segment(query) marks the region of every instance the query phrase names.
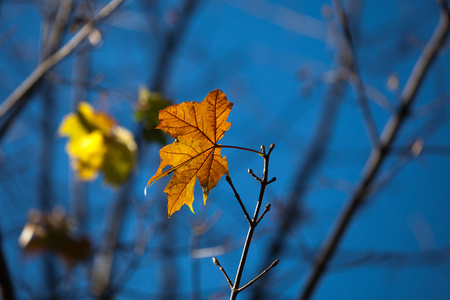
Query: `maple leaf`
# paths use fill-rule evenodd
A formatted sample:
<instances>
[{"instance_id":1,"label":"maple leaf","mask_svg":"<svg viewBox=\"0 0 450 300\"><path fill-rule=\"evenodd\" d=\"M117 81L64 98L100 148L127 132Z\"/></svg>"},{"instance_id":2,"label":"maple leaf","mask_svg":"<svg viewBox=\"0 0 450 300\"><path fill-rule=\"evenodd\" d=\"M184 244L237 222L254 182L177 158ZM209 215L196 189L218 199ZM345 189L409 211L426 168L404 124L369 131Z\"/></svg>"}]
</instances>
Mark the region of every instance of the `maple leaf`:
<instances>
[{"instance_id":1,"label":"maple leaf","mask_svg":"<svg viewBox=\"0 0 450 300\"><path fill-rule=\"evenodd\" d=\"M228 168L226 157L222 157L220 147L217 143L232 124L226 121L233 104L228 101L222 90L217 89L210 92L202 102L185 102L167 107L159 112L160 124L155 128L163 130L175 138L175 142L160 149L161 163L155 175L149 180L146 188L159 179L173 173L172 177L164 191L168 197L168 213L169 217L186 203L193 212L194 190L195 179L198 180L203 190L203 199L205 204L209 193L217 184L219 180L224 174L228 174ZM172 166L167 171L162 170L168 166Z\"/></svg>"}]
</instances>

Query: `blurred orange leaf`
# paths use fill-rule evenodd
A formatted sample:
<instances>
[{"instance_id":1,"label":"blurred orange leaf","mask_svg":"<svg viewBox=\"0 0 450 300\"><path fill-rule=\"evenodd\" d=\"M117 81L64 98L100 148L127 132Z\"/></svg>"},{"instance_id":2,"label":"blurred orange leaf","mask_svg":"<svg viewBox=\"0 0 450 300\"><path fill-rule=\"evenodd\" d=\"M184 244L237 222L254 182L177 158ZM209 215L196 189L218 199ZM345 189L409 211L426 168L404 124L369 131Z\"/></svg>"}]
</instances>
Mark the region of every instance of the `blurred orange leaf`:
<instances>
[{"instance_id":1,"label":"blurred orange leaf","mask_svg":"<svg viewBox=\"0 0 450 300\"><path fill-rule=\"evenodd\" d=\"M160 149L161 163L155 175L149 180L146 188L159 179L173 173L173 177L164 190L168 197L168 213L169 217L186 203L193 212L194 190L195 181L196 177L203 190L203 199L205 204L209 191L216 186L219 180L224 174L228 174L228 168L226 157L222 157L220 147L217 143L232 124L226 121L233 104L229 102L223 92L217 89L208 94L202 102L184 102L178 105L172 105L159 112L160 123L157 128L163 130L175 138L175 142ZM162 170L168 166L172 166L167 171Z\"/></svg>"},{"instance_id":2,"label":"blurred orange leaf","mask_svg":"<svg viewBox=\"0 0 450 300\"><path fill-rule=\"evenodd\" d=\"M72 267L81 262L86 260L90 257L92 250L90 241L85 237L77 237L75 230L76 228L74 220L70 219L60 208L56 208L49 212L42 212L35 210L30 210L28 214L28 220L19 238L19 244L23 249L25 253L30 254L48 252L54 253L63 259L67 266Z\"/></svg>"}]
</instances>

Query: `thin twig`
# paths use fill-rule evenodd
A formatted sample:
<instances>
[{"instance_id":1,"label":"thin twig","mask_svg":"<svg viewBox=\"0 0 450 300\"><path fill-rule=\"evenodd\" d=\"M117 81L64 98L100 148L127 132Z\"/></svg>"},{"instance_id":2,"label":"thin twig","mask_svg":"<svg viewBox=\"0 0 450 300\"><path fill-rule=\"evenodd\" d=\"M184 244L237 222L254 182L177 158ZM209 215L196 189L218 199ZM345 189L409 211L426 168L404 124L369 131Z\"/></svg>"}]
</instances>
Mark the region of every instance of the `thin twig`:
<instances>
[{"instance_id":1,"label":"thin twig","mask_svg":"<svg viewBox=\"0 0 450 300\"><path fill-rule=\"evenodd\" d=\"M261 277L265 274L271 269L277 265L278 265L279 261L279 259L277 259L267 268L256 277L248 283L240 288L239 287L239 292L243 291L245 289L250 286L254 283Z\"/></svg>"},{"instance_id":2,"label":"thin twig","mask_svg":"<svg viewBox=\"0 0 450 300\"><path fill-rule=\"evenodd\" d=\"M224 275L231 289L232 287L233 289L233 285L232 282L224 269L220 264L217 258L216 257L212 257L212 260L215 265L219 267L220 270Z\"/></svg>"},{"instance_id":3,"label":"thin twig","mask_svg":"<svg viewBox=\"0 0 450 300\"><path fill-rule=\"evenodd\" d=\"M268 181L269 161L270 155L275 146L276 145L272 144L268 153L266 154L264 146L261 146L261 151L263 154L264 162L264 166L263 175L262 179L257 178L249 168L249 173L258 180L261 184L261 186L258 200L256 205L254 214L252 219L249 223L249 228L239 264L234 283L231 288L230 300L235 300L239 292L244 290L240 288L240 283L251 243L254 232L257 226L260 219L259 214L261 207L265 191L266 186L268 185ZM266 206L265 210L261 217L270 210L270 206ZM252 284L259 278L264 274L260 274L258 277L253 280ZM272 266L273 268L276 264ZM262 272L265 274L268 270L266 272ZM248 285L244 286L247 287Z\"/></svg>"},{"instance_id":4,"label":"thin twig","mask_svg":"<svg viewBox=\"0 0 450 300\"><path fill-rule=\"evenodd\" d=\"M267 182L267 184L270 184L276 181L276 177L273 177L272 179Z\"/></svg>"},{"instance_id":5,"label":"thin twig","mask_svg":"<svg viewBox=\"0 0 450 300\"><path fill-rule=\"evenodd\" d=\"M240 196L236 190L232 182L231 177L227 175L226 177L226 181L228 182L232 189L235 194L235 196L239 203L249 224L251 224L252 221L240 197Z\"/></svg>"},{"instance_id":6,"label":"thin twig","mask_svg":"<svg viewBox=\"0 0 450 300\"><path fill-rule=\"evenodd\" d=\"M259 182L261 183L262 181L259 177L254 174L253 170L249 168L248 171L249 174L253 177Z\"/></svg>"},{"instance_id":7,"label":"thin twig","mask_svg":"<svg viewBox=\"0 0 450 300\"><path fill-rule=\"evenodd\" d=\"M256 222L255 226L257 226L262 219L265 215L268 211L269 212L271 208L271 204L267 204L263 212Z\"/></svg>"},{"instance_id":8,"label":"thin twig","mask_svg":"<svg viewBox=\"0 0 450 300\"><path fill-rule=\"evenodd\" d=\"M367 198L367 190L375 178L379 170L382 163L386 158L395 137L408 114L411 105L425 74L443 43L446 36L449 30L450 21L449 12L446 6L442 5L440 20L432 36L418 59L402 92L401 97L401 104L396 113L387 121L380 138L379 147L373 149L367 161L357 188L348 201L348 206L345 207L340 217L337 221L330 236L326 239L324 244L315 261L315 265L306 280L305 287L300 295L299 299L309 299L312 295L336 250L358 207Z\"/></svg>"},{"instance_id":9,"label":"thin twig","mask_svg":"<svg viewBox=\"0 0 450 300\"><path fill-rule=\"evenodd\" d=\"M378 133L375 122L371 113L369 104L367 98L364 85L361 78L356 61L350 29L348 26L348 21L343 9L342 4L340 0L333 0L333 6L334 6L336 15L342 29L342 36L341 41L343 50L344 62L350 73L350 81L354 87L357 99L363 118L365 128L372 147L376 147L378 142Z\"/></svg>"}]
</instances>

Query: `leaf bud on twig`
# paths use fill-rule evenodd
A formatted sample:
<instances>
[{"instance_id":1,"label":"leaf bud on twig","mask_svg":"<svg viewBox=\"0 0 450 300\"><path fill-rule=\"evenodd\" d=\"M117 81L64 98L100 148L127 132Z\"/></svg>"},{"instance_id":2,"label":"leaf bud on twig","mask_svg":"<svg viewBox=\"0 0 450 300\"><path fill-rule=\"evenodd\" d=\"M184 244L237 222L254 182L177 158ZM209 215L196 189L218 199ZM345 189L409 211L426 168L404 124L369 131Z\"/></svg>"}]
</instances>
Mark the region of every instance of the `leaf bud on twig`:
<instances>
[{"instance_id":1,"label":"leaf bud on twig","mask_svg":"<svg viewBox=\"0 0 450 300\"><path fill-rule=\"evenodd\" d=\"M212 257L212 260L215 265L220 266L219 262L216 257Z\"/></svg>"}]
</instances>

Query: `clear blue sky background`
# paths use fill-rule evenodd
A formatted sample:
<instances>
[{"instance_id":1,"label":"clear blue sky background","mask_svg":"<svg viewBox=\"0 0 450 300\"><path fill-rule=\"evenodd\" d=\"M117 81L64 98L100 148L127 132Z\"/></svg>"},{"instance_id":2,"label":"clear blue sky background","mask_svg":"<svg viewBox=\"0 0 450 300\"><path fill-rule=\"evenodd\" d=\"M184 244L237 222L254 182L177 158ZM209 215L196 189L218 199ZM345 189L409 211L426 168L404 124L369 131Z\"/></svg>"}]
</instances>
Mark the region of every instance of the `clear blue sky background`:
<instances>
[{"instance_id":1,"label":"clear blue sky background","mask_svg":"<svg viewBox=\"0 0 450 300\"><path fill-rule=\"evenodd\" d=\"M342 29L334 17L332 3L325 1L222 0L198 2L167 69L168 77L162 93L175 102L200 101L212 90L220 88L234 104L228 120L233 123L221 143L256 149L261 145L277 144L270 162L270 175L278 178L267 190L264 203L271 203L273 208L258 228L243 278L244 284L264 269L265 255L287 210L298 210L300 220L290 229L279 257L281 263L270 272L264 294L270 299L297 299L312 261L360 178L370 147L353 86L348 83L341 57ZM450 264L449 139L449 56L447 43L430 67L415 98L412 113L397 136L392 152L379 173L375 192L357 213L313 299L449 299ZM43 261L40 256L28 257L23 255L17 241L30 208L39 208L42 137L42 120L49 119L54 130L53 143L54 159L51 168L51 204L61 206L71 215L76 184L64 147L66 140L57 136L57 127L63 116L71 111L76 101L87 100L97 109L106 110L123 126L133 131L137 128L133 115L139 86L151 86L166 33L174 28L181 1L165 1L161 4L135 0L126 2L98 27L103 38L98 46L82 44L88 54L89 76L83 80L94 84L83 99L74 99L73 85L51 82L54 110L51 116L43 103L44 91L36 91L2 138L0 157L0 225L3 247L18 296L25 300L37 294L45 298L46 281L42 276ZM139 264L123 284L117 299L162 299L166 296L191 299L193 287L200 290L200 299L228 299L228 284L211 260L215 255L233 279L248 226L224 177L210 194L206 207L202 205L200 187L195 188L194 216L186 206L167 220L164 189L169 177L152 186L145 199L142 190L159 165L159 144L147 144L140 150L141 160L129 199L135 206L127 205L125 219L119 242L113 279L114 285L131 257L128 249L134 245L142 221L150 234L148 247ZM355 58L377 128L379 133L399 102L398 97L415 63L439 20L438 4L433 1L372 1L343 1L354 44ZM4 100L39 64L44 12L51 9L34 1L0 1L0 102ZM105 185L101 178L81 185L85 192L88 216L80 231L91 238L97 250L107 229L107 217L119 192ZM257 155L223 148L236 187L249 211L253 211L260 186L247 173L247 167L261 175L263 162ZM296 173L305 163L306 155L321 122L321 112L327 108L330 97L336 97L335 118L322 162L306 182L295 182ZM68 282L58 282L57 289L62 295L71 292L82 298L87 297L90 262L74 269ZM193 225L204 221L214 225L200 239L198 247L212 249L197 259L191 257ZM55 78L72 79L79 56L71 54L54 68ZM285 207L292 190L298 184L306 185L306 191L295 207ZM165 272L172 272L175 294L163 290ZM411 146L415 141L424 146L419 156L412 155ZM135 212L137 205L150 208L141 219ZM254 287L238 295L240 299L252 299ZM93 1L93 11L100 9L107 1ZM67 273L58 265L55 271L62 277ZM74 35L67 31L63 37L63 44ZM168 264L163 247L171 248ZM343 93L339 96L331 86L339 86ZM195 280L197 264L200 286Z\"/></svg>"}]
</instances>

